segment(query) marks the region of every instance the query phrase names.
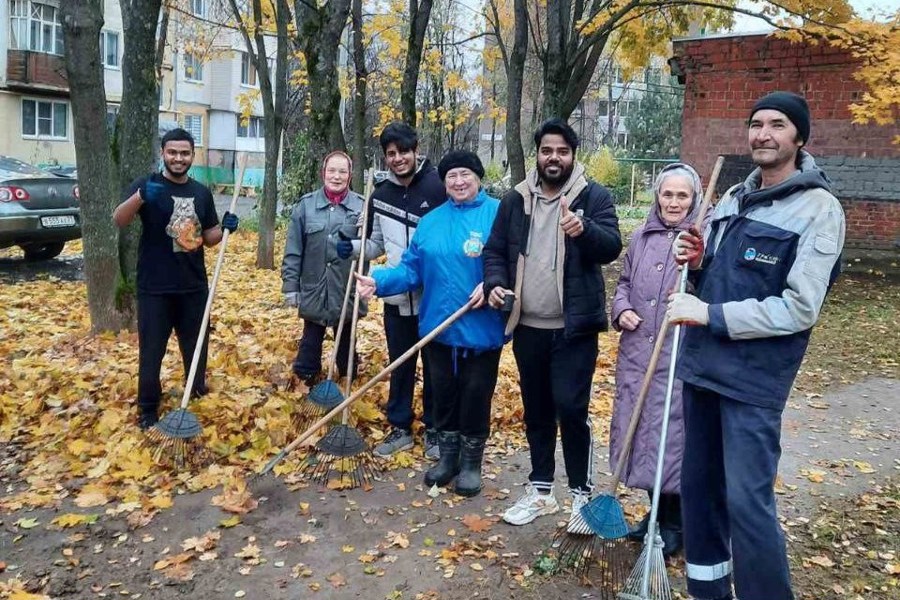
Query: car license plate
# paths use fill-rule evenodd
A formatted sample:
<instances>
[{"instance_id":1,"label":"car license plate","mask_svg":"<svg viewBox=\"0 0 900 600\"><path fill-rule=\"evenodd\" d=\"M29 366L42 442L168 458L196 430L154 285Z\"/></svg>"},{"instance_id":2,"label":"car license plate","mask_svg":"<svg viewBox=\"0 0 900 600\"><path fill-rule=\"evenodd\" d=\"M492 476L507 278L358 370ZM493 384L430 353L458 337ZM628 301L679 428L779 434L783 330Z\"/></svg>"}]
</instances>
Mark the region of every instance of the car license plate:
<instances>
[{"instance_id":1,"label":"car license plate","mask_svg":"<svg viewBox=\"0 0 900 600\"><path fill-rule=\"evenodd\" d=\"M75 217L71 215L66 215L62 216L57 216L41 217L41 223L43 227L48 228L74 226L76 223Z\"/></svg>"}]
</instances>

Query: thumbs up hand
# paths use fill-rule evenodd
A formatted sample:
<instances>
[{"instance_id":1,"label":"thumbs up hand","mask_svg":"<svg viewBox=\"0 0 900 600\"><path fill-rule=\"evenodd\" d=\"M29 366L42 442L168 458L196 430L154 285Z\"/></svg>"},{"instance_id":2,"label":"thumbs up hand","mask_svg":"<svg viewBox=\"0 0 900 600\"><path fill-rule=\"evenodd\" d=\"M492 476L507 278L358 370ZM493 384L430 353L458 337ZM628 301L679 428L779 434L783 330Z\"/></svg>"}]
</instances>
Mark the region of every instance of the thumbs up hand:
<instances>
[{"instance_id":1,"label":"thumbs up hand","mask_svg":"<svg viewBox=\"0 0 900 600\"><path fill-rule=\"evenodd\" d=\"M584 232L584 226L581 217L569 211L569 204L565 194L559 198L560 206L560 226L568 237L578 237Z\"/></svg>"}]
</instances>

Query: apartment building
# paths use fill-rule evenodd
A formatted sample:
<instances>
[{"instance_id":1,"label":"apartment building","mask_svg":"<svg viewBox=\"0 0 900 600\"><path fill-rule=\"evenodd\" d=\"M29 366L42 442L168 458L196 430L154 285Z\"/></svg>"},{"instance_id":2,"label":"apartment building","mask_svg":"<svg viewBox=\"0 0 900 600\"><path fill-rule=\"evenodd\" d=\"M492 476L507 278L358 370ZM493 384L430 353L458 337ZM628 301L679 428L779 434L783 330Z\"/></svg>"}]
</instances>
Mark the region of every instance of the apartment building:
<instances>
[{"instance_id":1,"label":"apartment building","mask_svg":"<svg viewBox=\"0 0 900 600\"><path fill-rule=\"evenodd\" d=\"M257 99L258 80L239 32L225 26L227 4L213 0L186 0L171 12L160 85L160 132L179 126L191 131L197 143L193 176L210 185L233 183L238 152L249 156L244 185L262 185L264 137L261 102ZM63 56L65 51L59 12L60 0L0 0L0 65L0 119L6 126L0 129L0 153L38 165L75 165L73 122ZM100 45L110 126L120 109L123 84L121 67L124 44L120 4L115 0L106 0ZM249 121L243 122L241 96L251 107Z\"/></svg>"}]
</instances>

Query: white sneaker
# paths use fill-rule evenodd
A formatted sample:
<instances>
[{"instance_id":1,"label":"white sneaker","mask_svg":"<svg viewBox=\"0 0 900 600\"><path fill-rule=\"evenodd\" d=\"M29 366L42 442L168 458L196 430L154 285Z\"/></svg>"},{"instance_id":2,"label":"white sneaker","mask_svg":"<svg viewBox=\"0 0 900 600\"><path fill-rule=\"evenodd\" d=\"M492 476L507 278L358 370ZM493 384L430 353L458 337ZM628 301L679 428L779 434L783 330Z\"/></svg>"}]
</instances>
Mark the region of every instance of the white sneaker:
<instances>
[{"instance_id":1,"label":"white sneaker","mask_svg":"<svg viewBox=\"0 0 900 600\"><path fill-rule=\"evenodd\" d=\"M549 494L541 494L529 483L523 496L518 499L515 504L505 511L502 518L506 522L513 525L522 525L530 523L538 517L553 514L559 511L559 505L551 490Z\"/></svg>"},{"instance_id":2,"label":"white sneaker","mask_svg":"<svg viewBox=\"0 0 900 600\"><path fill-rule=\"evenodd\" d=\"M589 526L580 513L581 508L590 501L590 497L588 493L575 490L570 491L572 497L570 517L566 529L568 533L580 535L589 535L593 533Z\"/></svg>"}]
</instances>

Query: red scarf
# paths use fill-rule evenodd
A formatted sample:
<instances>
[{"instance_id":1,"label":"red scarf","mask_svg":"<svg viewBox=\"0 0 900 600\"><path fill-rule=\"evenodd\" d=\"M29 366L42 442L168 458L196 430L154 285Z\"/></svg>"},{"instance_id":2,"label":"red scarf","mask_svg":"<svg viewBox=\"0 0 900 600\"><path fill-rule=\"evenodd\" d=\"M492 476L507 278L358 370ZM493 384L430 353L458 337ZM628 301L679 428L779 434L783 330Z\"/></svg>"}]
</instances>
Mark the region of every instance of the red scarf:
<instances>
[{"instance_id":1,"label":"red scarf","mask_svg":"<svg viewBox=\"0 0 900 600\"><path fill-rule=\"evenodd\" d=\"M323 187L323 190L329 202L333 205L340 204L347 195L349 191L349 188L345 188L342 192L334 192L330 191L327 187Z\"/></svg>"}]
</instances>

